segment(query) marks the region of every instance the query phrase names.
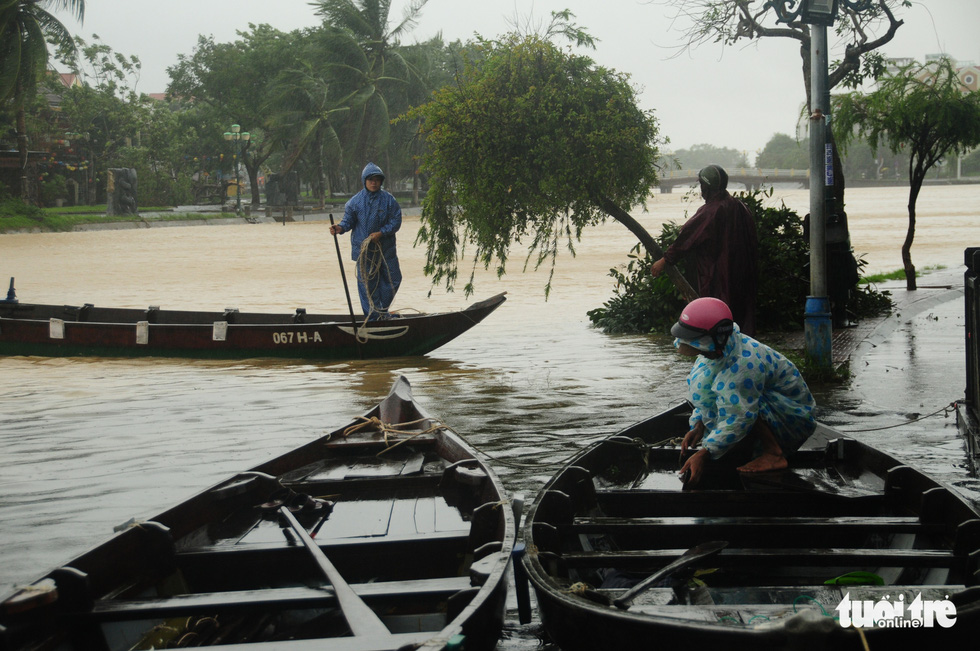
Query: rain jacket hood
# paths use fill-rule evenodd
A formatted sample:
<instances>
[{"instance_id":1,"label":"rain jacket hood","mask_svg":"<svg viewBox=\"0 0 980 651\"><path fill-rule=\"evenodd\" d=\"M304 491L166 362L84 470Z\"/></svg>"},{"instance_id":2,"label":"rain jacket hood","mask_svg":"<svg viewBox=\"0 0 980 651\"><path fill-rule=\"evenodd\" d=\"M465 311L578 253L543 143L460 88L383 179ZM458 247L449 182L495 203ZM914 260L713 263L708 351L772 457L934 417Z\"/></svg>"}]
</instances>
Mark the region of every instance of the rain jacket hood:
<instances>
[{"instance_id":1,"label":"rain jacket hood","mask_svg":"<svg viewBox=\"0 0 980 651\"><path fill-rule=\"evenodd\" d=\"M369 162L364 168L361 175L362 181L362 186L366 191L366 181L368 177L378 175L383 179L386 177L380 167L372 162Z\"/></svg>"}]
</instances>

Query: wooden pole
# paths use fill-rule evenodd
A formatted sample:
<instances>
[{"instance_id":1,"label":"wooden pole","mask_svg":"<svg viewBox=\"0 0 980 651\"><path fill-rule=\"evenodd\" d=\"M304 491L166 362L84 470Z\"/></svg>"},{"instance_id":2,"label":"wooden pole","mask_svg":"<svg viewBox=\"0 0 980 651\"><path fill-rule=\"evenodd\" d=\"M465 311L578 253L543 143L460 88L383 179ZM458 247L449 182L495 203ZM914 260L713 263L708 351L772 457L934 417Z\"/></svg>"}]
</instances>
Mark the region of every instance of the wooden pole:
<instances>
[{"instance_id":1,"label":"wooden pole","mask_svg":"<svg viewBox=\"0 0 980 651\"><path fill-rule=\"evenodd\" d=\"M353 329L353 334L357 343L358 352L359 358L363 359L363 355L361 349L361 343L358 334L358 328L354 314L351 297L346 278L342 255L340 250L339 243L336 233L333 233L341 274ZM332 228L334 225L334 219L331 212L329 218Z\"/></svg>"},{"instance_id":2,"label":"wooden pole","mask_svg":"<svg viewBox=\"0 0 980 651\"><path fill-rule=\"evenodd\" d=\"M377 615L354 591L304 528L299 523L286 506L281 506L279 512L284 525L292 530L311 554L319 567L334 588L334 592L346 620L355 636L391 637L389 630Z\"/></svg>"}]
</instances>

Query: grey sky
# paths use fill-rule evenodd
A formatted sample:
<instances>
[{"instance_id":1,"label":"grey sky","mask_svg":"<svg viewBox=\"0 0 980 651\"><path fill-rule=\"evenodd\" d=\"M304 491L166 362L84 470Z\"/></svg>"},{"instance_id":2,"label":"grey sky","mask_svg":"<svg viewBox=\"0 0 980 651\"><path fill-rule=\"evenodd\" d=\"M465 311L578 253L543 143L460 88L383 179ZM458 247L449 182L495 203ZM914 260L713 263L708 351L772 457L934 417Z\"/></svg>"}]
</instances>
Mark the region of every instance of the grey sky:
<instances>
[{"instance_id":1,"label":"grey sky","mask_svg":"<svg viewBox=\"0 0 980 651\"><path fill-rule=\"evenodd\" d=\"M440 32L447 41L471 38L475 32L490 38L512 30L516 17L522 26L545 22L553 10L571 9L576 22L599 40L596 51L586 53L600 64L631 75L644 107L654 109L672 149L682 149L702 142L747 152L750 162L775 132L793 134L804 94L800 57L794 40L771 38L760 44L727 49L713 43L676 57L676 48L683 38L682 25L672 24L670 10L659 0L511 0L498 3L485 0L429 0L417 27L403 42L422 41ZM120 54L139 56L144 70L138 89L143 92L164 92L168 79L166 68L174 64L179 53L191 54L200 34L207 34L222 42L234 40L236 30L246 30L248 23L266 23L285 31L317 24L318 20L307 0L153 0L88 0L84 26L62 16L71 30L89 41L93 33ZM975 0L919 0L899 15L906 23L883 52L887 56L923 59L926 55L943 52L960 61L980 61L980 3ZM400 21L408 0L392 0L391 18Z\"/></svg>"}]
</instances>

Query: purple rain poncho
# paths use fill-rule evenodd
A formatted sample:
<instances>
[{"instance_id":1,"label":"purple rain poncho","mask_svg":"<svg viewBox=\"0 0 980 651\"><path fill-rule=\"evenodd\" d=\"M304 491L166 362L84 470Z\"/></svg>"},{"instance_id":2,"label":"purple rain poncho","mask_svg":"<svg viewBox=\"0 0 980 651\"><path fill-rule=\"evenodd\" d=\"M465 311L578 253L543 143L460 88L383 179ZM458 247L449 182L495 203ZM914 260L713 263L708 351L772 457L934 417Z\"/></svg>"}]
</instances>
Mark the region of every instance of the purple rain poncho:
<instances>
[{"instance_id":1,"label":"purple rain poncho","mask_svg":"<svg viewBox=\"0 0 980 651\"><path fill-rule=\"evenodd\" d=\"M673 265L692 252L697 272L698 293L702 297L713 297L724 301L731 309L735 321L741 325L746 333L753 334L755 330L755 310L757 286L757 266L758 248L756 227L752 214L744 204L724 190L707 200L680 228L677 238L664 254L666 262Z\"/></svg>"}]
</instances>

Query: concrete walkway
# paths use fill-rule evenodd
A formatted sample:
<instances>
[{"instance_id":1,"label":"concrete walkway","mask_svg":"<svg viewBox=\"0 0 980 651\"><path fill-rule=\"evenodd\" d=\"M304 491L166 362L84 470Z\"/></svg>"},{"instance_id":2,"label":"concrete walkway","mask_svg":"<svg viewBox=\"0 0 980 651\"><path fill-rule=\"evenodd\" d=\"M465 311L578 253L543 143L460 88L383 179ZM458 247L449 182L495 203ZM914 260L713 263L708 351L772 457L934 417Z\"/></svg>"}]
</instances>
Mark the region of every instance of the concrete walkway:
<instances>
[{"instance_id":1,"label":"concrete walkway","mask_svg":"<svg viewBox=\"0 0 980 651\"><path fill-rule=\"evenodd\" d=\"M834 329L832 333L832 362L836 368L848 362L859 361L891 336L902 324L927 311L949 302L964 300L964 281L965 265L952 268L932 271L919 277L916 291L908 291L904 280L887 282L877 286L878 290L889 292L894 304L893 312L883 316L863 319L854 327ZM780 346L790 349L802 350L806 348L803 331L774 337L777 350ZM962 346L957 350L944 349L935 351L935 355L956 355L960 358L964 355Z\"/></svg>"}]
</instances>

